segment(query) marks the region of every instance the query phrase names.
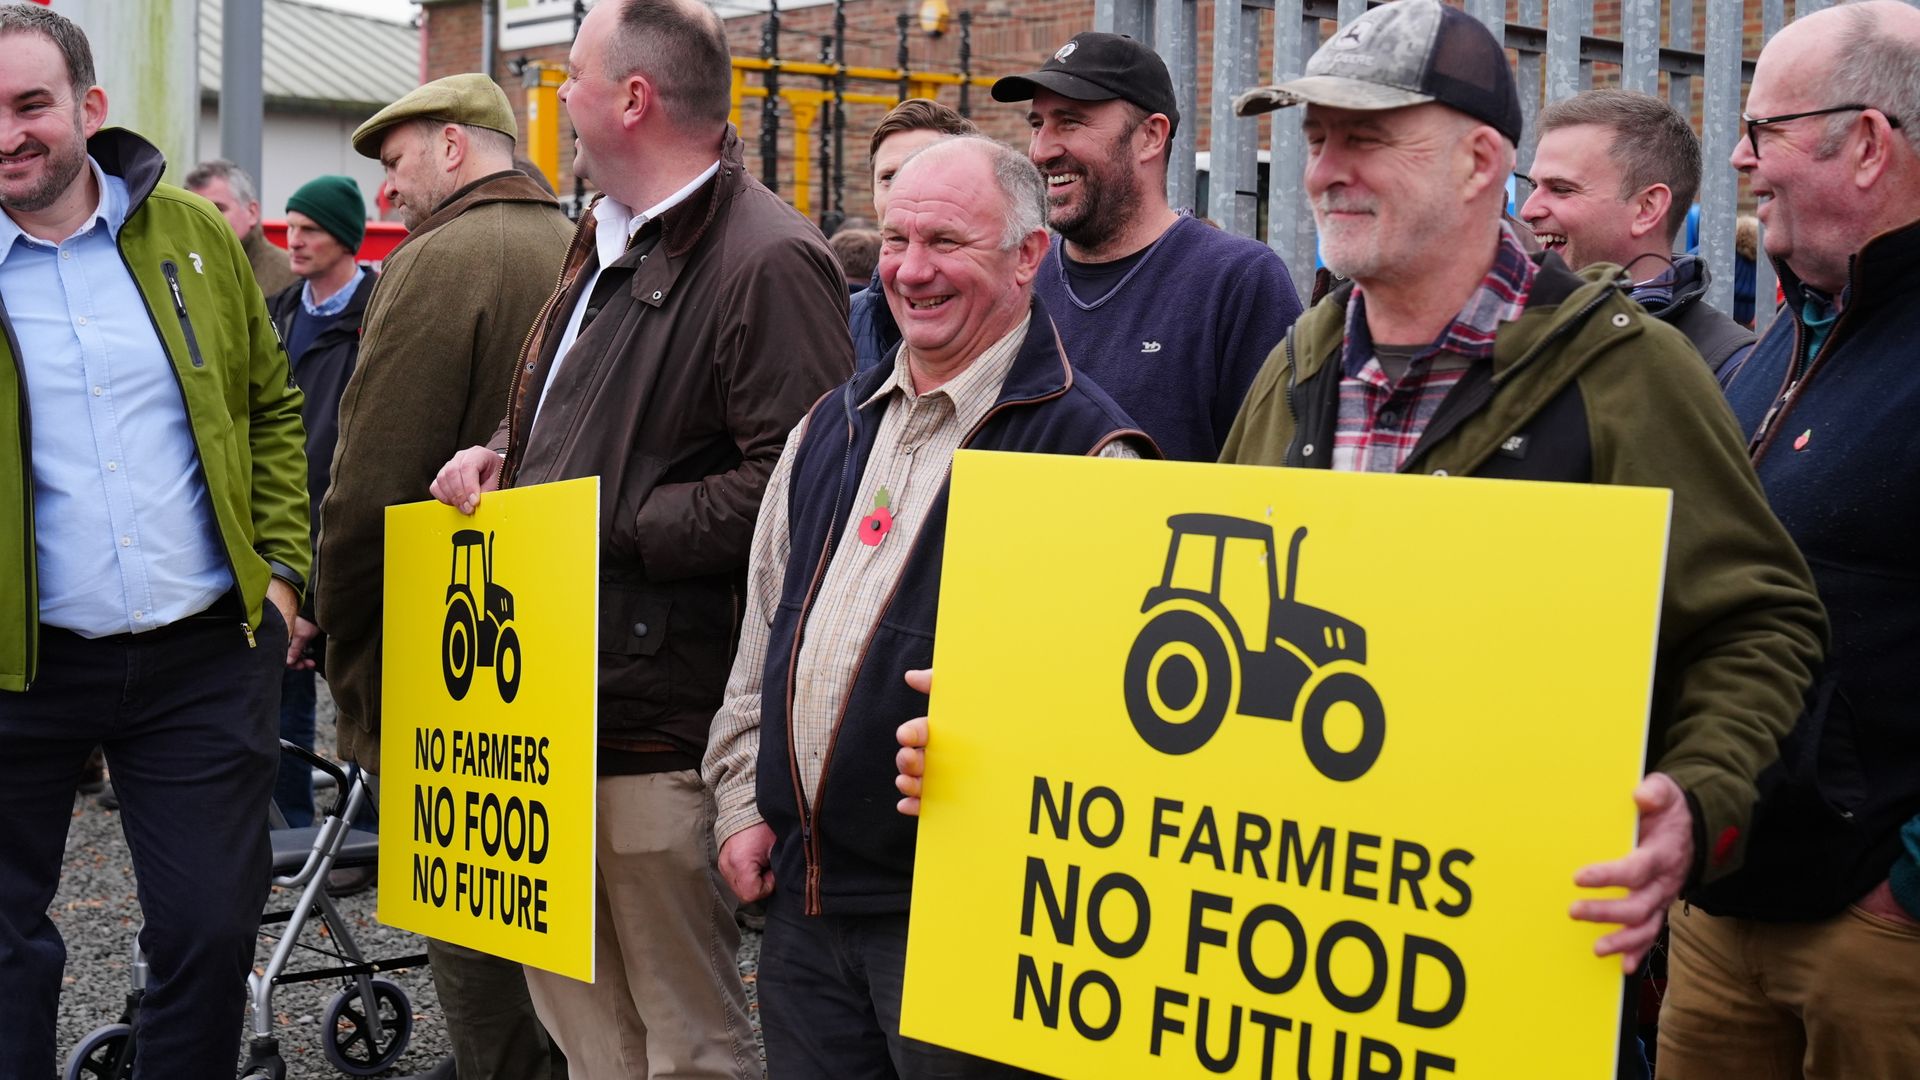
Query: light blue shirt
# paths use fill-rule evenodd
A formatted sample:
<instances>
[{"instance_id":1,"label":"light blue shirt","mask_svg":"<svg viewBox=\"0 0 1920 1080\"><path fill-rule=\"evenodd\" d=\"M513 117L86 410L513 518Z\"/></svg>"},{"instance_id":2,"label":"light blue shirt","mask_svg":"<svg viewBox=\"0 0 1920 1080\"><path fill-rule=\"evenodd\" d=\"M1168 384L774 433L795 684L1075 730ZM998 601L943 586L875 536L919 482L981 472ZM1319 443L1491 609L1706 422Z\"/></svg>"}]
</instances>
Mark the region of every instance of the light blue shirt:
<instances>
[{"instance_id":1,"label":"light blue shirt","mask_svg":"<svg viewBox=\"0 0 1920 1080\"><path fill-rule=\"evenodd\" d=\"M340 314L347 306L356 290L366 275L365 268L356 266L355 272L345 285L326 300L318 303L313 300L314 292L312 280L304 282L301 297L301 302L306 314L316 317L328 317Z\"/></svg>"},{"instance_id":2,"label":"light blue shirt","mask_svg":"<svg viewBox=\"0 0 1920 1080\"><path fill-rule=\"evenodd\" d=\"M150 312L116 242L129 210L128 186L88 159L103 194L92 216L58 246L29 236L0 211L0 292L19 343L31 428L31 457L41 622L91 637L155 629L207 608L233 585L201 469L182 389L152 320L179 317L169 305Z\"/></svg>"}]
</instances>

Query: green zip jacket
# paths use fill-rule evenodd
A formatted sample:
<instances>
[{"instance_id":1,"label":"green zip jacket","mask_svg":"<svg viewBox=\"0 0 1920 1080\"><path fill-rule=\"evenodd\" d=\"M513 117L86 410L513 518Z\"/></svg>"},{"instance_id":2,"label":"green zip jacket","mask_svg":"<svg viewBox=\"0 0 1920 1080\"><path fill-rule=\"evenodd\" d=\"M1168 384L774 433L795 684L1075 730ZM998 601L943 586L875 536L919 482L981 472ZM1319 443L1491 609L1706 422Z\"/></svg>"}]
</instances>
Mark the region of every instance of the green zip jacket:
<instances>
[{"instance_id":1,"label":"green zip jacket","mask_svg":"<svg viewBox=\"0 0 1920 1080\"><path fill-rule=\"evenodd\" d=\"M1438 409L1402 471L1461 476L1619 484L1671 489L1673 501L1649 740L1650 767L1670 775L1689 797L1695 823L1693 883L1723 876L1741 862L1760 771L1778 757L1777 742L1795 723L1826 642L1825 615L1804 559L1771 511L1746 456L1743 438L1709 371L1683 335L1644 312L1619 286L1619 268L1601 263L1575 275L1555 256L1535 256L1541 266L1521 317L1499 327L1492 362L1474 364ZM1223 462L1327 468L1331 461L1349 284L1333 292L1300 319L1255 380L1224 446Z\"/></svg>"},{"instance_id":2,"label":"green zip jacket","mask_svg":"<svg viewBox=\"0 0 1920 1080\"><path fill-rule=\"evenodd\" d=\"M88 151L105 172L123 178L129 187L130 211L117 239L178 379L226 555L246 606L247 634L260 624L267 584L277 574L298 587L309 569L310 549L301 393L289 376L287 362L241 244L210 202L159 181L165 164L157 148L125 129L104 129L88 141ZM0 691L25 692L36 675L39 619L27 380L12 325L0 322L0 517Z\"/></svg>"}]
</instances>

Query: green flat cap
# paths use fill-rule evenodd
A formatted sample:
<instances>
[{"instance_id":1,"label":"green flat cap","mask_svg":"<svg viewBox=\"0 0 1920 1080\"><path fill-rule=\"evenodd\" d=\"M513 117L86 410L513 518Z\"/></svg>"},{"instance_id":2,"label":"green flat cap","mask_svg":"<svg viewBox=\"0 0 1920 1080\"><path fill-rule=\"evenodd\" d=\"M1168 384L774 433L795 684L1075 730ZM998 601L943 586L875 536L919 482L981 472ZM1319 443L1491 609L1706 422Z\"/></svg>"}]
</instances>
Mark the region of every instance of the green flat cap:
<instances>
[{"instance_id":1,"label":"green flat cap","mask_svg":"<svg viewBox=\"0 0 1920 1080\"><path fill-rule=\"evenodd\" d=\"M422 85L380 111L361 125L352 135L353 148L363 157L378 159L385 131L398 124L423 119L488 128L517 140L517 127L510 102L502 88L489 77L475 72L444 77Z\"/></svg>"}]
</instances>

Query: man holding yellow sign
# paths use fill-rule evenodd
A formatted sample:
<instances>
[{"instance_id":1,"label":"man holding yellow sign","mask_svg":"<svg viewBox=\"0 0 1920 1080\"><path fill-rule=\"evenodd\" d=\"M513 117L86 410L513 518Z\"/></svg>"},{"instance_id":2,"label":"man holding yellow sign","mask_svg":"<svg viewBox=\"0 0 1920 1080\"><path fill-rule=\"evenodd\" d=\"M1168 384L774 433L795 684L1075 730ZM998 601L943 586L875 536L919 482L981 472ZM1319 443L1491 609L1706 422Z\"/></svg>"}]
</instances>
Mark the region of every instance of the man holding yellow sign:
<instances>
[{"instance_id":1,"label":"man holding yellow sign","mask_svg":"<svg viewBox=\"0 0 1920 1080\"><path fill-rule=\"evenodd\" d=\"M1647 777L1632 794L1639 813L1639 842L1626 858L1585 866L1574 878L1581 888L1625 888L1625 895L1574 901L1573 918L1620 926L1592 945L1633 972L1659 932L1664 907L1688 885L1726 874L1739 863L1758 773L1796 717L1824 645L1825 619L1804 562L1763 501L1736 429L1709 376L1683 339L1629 302L1608 265L1575 276L1553 255L1530 260L1499 214L1520 131L1520 106L1503 51L1482 24L1433 0L1399 0L1365 14L1315 53L1304 79L1244 93L1235 104L1242 115L1305 103L1307 176L1327 265L1350 281L1302 318L1254 384L1222 456L1231 463L1657 487L1673 491L1664 562L1667 589L1658 609ZM1447 594L1483 552L1427 517L1408 513L1397 551L1432 561L1419 586L1435 596ZM1317 650L1350 665L1363 650L1356 623L1322 612L1302 614L1300 625L1327 636ZM900 731L902 810L917 812L928 729L916 720ZM1169 520L1175 552L1209 532L1221 551L1235 539L1219 522ZM1152 676L1205 669L1204 648L1183 659L1169 646L1146 655ZM1363 723L1349 754L1366 747L1368 720L1394 711L1349 686L1342 700ZM1204 681L1159 701L1171 722L1192 723ZM1419 647L1466 663L1477 639L1435 635ZM1053 820L1067 794L1057 783L1033 792L1034 821ZM1293 603L1296 545L1267 603ZM1621 1045L1621 1075L1645 1075L1629 1030ZM1287 540L1239 526L1277 562ZM1637 552L1602 548L1590 560L1595 570ZM1093 827L1120 832L1118 800ZM1168 582L1179 576L1178 554L1168 553ZM1552 744L1570 737L1558 729L1533 741ZM1360 577L1381 572L1376 564L1349 567ZM1504 789L1525 778L1494 772ZM1171 813L1153 823L1180 830ZM1474 599L1456 617L1466 626ZM1409 1002L1415 1016L1433 1002Z\"/></svg>"}]
</instances>

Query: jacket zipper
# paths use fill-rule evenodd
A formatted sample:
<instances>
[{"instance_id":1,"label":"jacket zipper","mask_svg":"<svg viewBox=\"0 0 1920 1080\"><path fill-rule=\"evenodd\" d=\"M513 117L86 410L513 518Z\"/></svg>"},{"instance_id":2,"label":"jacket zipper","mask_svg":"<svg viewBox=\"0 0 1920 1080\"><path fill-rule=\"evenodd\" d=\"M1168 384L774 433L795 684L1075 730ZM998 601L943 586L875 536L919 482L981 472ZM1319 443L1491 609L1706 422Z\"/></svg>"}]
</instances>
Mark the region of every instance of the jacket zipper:
<instances>
[{"instance_id":1,"label":"jacket zipper","mask_svg":"<svg viewBox=\"0 0 1920 1080\"><path fill-rule=\"evenodd\" d=\"M514 388L509 398L506 420L507 442L499 476L499 486L505 488L511 484L517 465L514 445L521 392L532 373L531 366L536 362L529 354L536 336L551 316L554 306L570 284L568 266L581 248L591 215L584 214L566 253L554 288L529 326L515 366Z\"/></svg>"},{"instance_id":2,"label":"jacket zipper","mask_svg":"<svg viewBox=\"0 0 1920 1080\"><path fill-rule=\"evenodd\" d=\"M176 264L170 260L166 260L161 263L162 271L167 280L177 316L181 326L188 349L192 365L197 368L204 367L204 362L179 284Z\"/></svg>"},{"instance_id":3,"label":"jacket zipper","mask_svg":"<svg viewBox=\"0 0 1920 1080\"><path fill-rule=\"evenodd\" d=\"M796 797L806 872L804 895L804 914L821 914L820 885L820 856L817 838L813 825L815 804L807 798L801 776L797 745L791 734L798 657L804 642L806 623L836 544L840 510L856 432L853 420L849 415L847 438L829 525L807 596L797 617L794 641L790 652L785 694L789 736L787 740L790 777ZM826 764L823 760L819 781L822 788L826 778ZM836 717L835 736L840 721ZM816 789L815 800L821 793ZM829 759L832 745L830 736Z\"/></svg>"},{"instance_id":4,"label":"jacket zipper","mask_svg":"<svg viewBox=\"0 0 1920 1080\"><path fill-rule=\"evenodd\" d=\"M1293 442L1297 446L1300 440L1300 423L1294 399L1298 376L1298 372L1294 349L1294 327L1289 327L1285 340L1285 354L1287 365L1287 381L1284 388L1284 402L1291 425L1295 434ZM1287 459L1292 457L1294 448L1290 446L1288 452L1283 458L1283 464L1291 464Z\"/></svg>"},{"instance_id":5,"label":"jacket zipper","mask_svg":"<svg viewBox=\"0 0 1920 1080\"><path fill-rule=\"evenodd\" d=\"M31 419L27 378L20 346L4 307L0 301L0 327L13 360L19 387L19 412L22 492L23 554L23 597L37 597L36 580L36 555L33 536L35 531L31 458ZM37 672L38 614L36 610L26 612L23 690L30 690Z\"/></svg>"},{"instance_id":6,"label":"jacket zipper","mask_svg":"<svg viewBox=\"0 0 1920 1080\"><path fill-rule=\"evenodd\" d=\"M1817 354L1809 361L1802 362L1805 325L1800 311L1789 309L1795 324L1793 351L1785 385L1765 415L1750 445L1751 462L1757 466L1778 431L1778 423L1784 419L1796 402L1799 389L1810 380L1830 352L1849 316L1858 305L1854 304L1842 310ZM1856 258L1849 261L1847 292L1854 291Z\"/></svg>"},{"instance_id":7,"label":"jacket zipper","mask_svg":"<svg viewBox=\"0 0 1920 1080\"><path fill-rule=\"evenodd\" d=\"M837 742L851 699L843 701L833 724L812 802L807 801L799 775L796 741L788 739L790 769L801 814L802 837L807 869L804 914L822 915L820 851L814 817L823 796ZM794 675L804 636L804 628L827 565L838 539L838 518L855 433L850 416L848 438L826 544L805 604L798 616L797 629L790 659L787 686L787 716L790 727L793 715ZM992 419L1007 408L1043 403L1063 395L1072 386L1070 382L1057 391L1031 398L997 403L969 430L955 450L966 449ZM853 669L857 683L879 626L877 617L860 649L860 659ZM911 563L925 537L920 532L902 564L903 568ZM884 613L897 595L900 582L897 578L879 610ZM951 478L951 460L946 475L937 491L944 490ZM1056 332L1056 346L1064 353Z\"/></svg>"},{"instance_id":8,"label":"jacket zipper","mask_svg":"<svg viewBox=\"0 0 1920 1080\"><path fill-rule=\"evenodd\" d=\"M208 470L183 379L169 355L168 368L179 391L189 433L200 468L202 483L208 485L210 505L215 501L207 477ZM195 367L204 367L178 285L177 268L171 260L164 260L160 266L167 279ZM214 522L221 553L234 583L236 594L240 589L240 578L224 533L220 530L216 508ZM150 304L142 294L142 308L147 314L164 354L168 351L164 336ZM254 631L248 622L244 597L242 593L242 629L249 648L258 646ZM116 248L131 277L137 282L137 276L123 249ZM272 602L263 596L263 604Z\"/></svg>"}]
</instances>

